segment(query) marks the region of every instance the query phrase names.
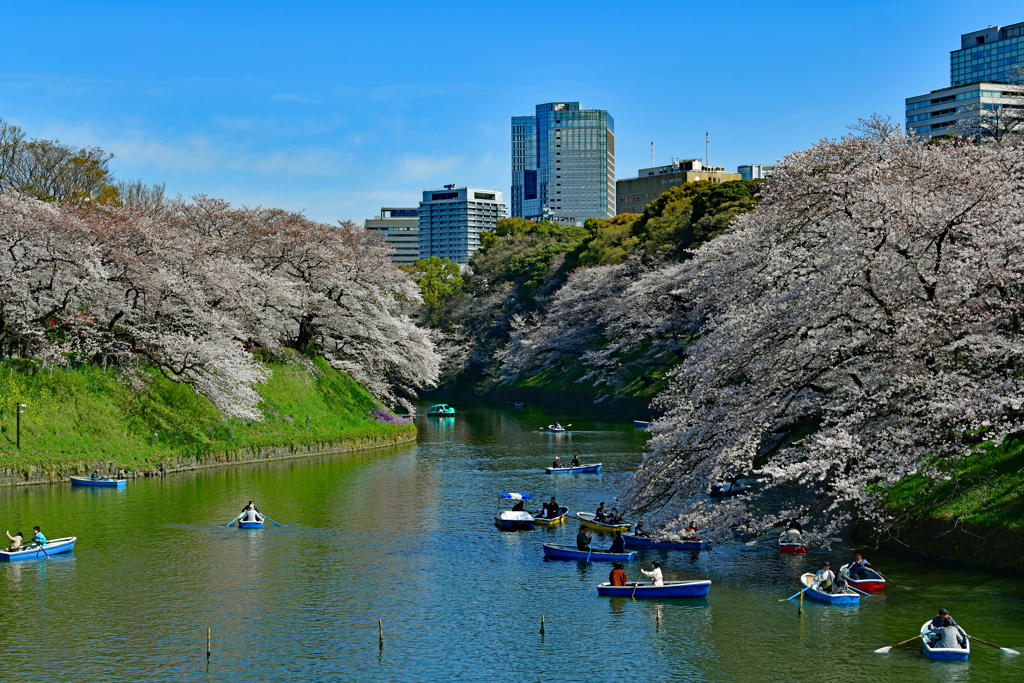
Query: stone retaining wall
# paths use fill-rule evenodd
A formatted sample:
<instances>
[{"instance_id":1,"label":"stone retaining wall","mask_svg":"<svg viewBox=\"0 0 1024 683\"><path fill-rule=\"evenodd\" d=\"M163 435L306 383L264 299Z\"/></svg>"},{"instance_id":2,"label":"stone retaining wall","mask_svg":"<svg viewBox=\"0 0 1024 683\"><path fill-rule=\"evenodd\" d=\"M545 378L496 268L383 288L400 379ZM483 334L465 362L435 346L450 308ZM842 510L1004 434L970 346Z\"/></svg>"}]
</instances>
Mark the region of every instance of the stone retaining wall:
<instances>
[{"instance_id":1,"label":"stone retaining wall","mask_svg":"<svg viewBox=\"0 0 1024 683\"><path fill-rule=\"evenodd\" d=\"M863 525L859 524L855 526L856 533L872 542L890 549L914 554L1001 569L1024 570L1024 534L1005 530L998 530L961 524L954 526L952 521L923 519L910 522L888 536L880 538Z\"/></svg>"},{"instance_id":2,"label":"stone retaining wall","mask_svg":"<svg viewBox=\"0 0 1024 683\"><path fill-rule=\"evenodd\" d=\"M13 486L51 483L66 480L71 476L87 476L97 469L104 476L119 476L123 478L163 476L169 473L260 462L317 456L379 448L416 441L415 434L398 434L381 438L362 438L333 443L317 443L295 448L284 446L272 446L214 453L199 457L170 457L153 471L127 472L119 470L112 461L82 461L80 468L73 468L60 475L30 466L28 473L12 468L0 468L0 486Z\"/></svg>"}]
</instances>

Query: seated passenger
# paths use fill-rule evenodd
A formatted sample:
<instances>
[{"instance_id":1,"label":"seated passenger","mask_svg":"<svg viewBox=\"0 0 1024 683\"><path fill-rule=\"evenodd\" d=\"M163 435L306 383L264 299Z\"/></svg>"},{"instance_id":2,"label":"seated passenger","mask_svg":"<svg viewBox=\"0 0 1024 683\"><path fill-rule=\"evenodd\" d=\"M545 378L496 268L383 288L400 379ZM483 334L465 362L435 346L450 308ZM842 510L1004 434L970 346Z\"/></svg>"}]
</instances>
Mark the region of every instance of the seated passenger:
<instances>
[{"instance_id":1,"label":"seated passenger","mask_svg":"<svg viewBox=\"0 0 1024 683\"><path fill-rule=\"evenodd\" d=\"M815 574L814 581L817 585L816 588L822 592L832 592L835 579L835 574L831 572L829 562L824 562L821 570Z\"/></svg>"},{"instance_id":2,"label":"seated passenger","mask_svg":"<svg viewBox=\"0 0 1024 683\"><path fill-rule=\"evenodd\" d=\"M595 521L604 523L607 519L606 506L605 502L601 502L597 509L595 513Z\"/></svg>"},{"instance_id":3,"label":"seated passenger","mask_svg":"<svg viewBox=\"0 0 1024 683\"><path fill-rule=\"evenodd\" d=\"M930 643L931 648L966 649L967 645L967 637L963 629L953 623L952 619L947 615L942 622L942 627L932 631L938 636Z\"/></svg>"},{"instance_id":4,"label":"seated passenger","mask_svg":"<svg viewBox=\"0 0 1024 683\"><path fill-rule=\"evenodd\" d=\"M573 458L571 462L571 467L577 467L581 465L581 462L578 454L573 456Z\"/></svg>"},{"instance_id":5,"label":"seated passenger","mask_svg":"<svg viewBox=\"0 0 1024 683\"><path fill-rule=\"evenodd\" d=\"M513 506L512 510L515 511L525 511L525 506L524 501L520 500Z\"/></svg>"},{"instance_id":6,"label":"seated passenger","mask_svg":"<svg viewBox=\"0 0 1024 683\"><path fill-rule=\"evenodd\" d=\"M783 543L803 546L805 543L801 533L802 529L799 523L794 521L790 525L788 530L782 535Z\"/></svg>"},{"instance_id":7,"label":"seated passenger","mask_svg":"<svg viewBox=\"0 0 1024 683\"><path fill-rule=\"evenodd\" d=\"M613 569L609 575L609 583L613 586L626 586L628 578L623 569L623 564L617 561L613 563Z\"/></svg>"},{"instance_id":8,"label":"seated passenger","mask_svg":"<svg viewBox=\"0 0 1024 683\"><path fill-rule=\"evenodd\" d=\"M957 627L957 624L953 618L949 614L947 610L943 609L939 609L936 617L933 618L929 626L930 629L935 630L943 628L945 619L949 618L953 625Z\"/></svg>"},{"instance_id":9,"label":"seated passenger","mask_svg":"<svg viewBox=\"0 0 1024 683\"><path fill-rule=\"evenodd\" d=\"M624 541L621 531L615 531L615 537L608 552L613 553L625 553Z\"/></svg>"},{"instance_id":10,"label":"seated passenger","mask_svg":"<svg viewBox=\"0 0 1024 683\"><path fill-rule=\"evenodd\" d=\"M548 512L549 518L554 519L561 515L560 508L553 495L548 506Z\"/></svg>"},{"instance_id":11,"label":"seated passenger","mask_svg":"<svg viewBox=\"0 0 1024 683\"><path fill-rule=\"evenodd\" d=\"M637 522L634 529L634 535L639 537L646 536L646 525L644 519L641 517Z\"/></svg>"},{"instance_id":12,"label":"seated passenger","mask_svg":"<svg viewBox=\"0 0 1024 683\"><path fill-rule=\"evenodd\" d=\"M552 468L561 468L560 459L557 455L552 464Z\"/></svg>"},{"instance_id":13,"label":"seated passenger","mask_svg":"<svg viewBox=\"0 0 1024 683\"><path fill-rule=\"evenodd\" d=\"M18 532L13 536L10 535L9 530L7 530L6 533L10 541L9 551L16 551L20 549L23 543L23 536L22 532Z\"/></svg>"}]
</instances>

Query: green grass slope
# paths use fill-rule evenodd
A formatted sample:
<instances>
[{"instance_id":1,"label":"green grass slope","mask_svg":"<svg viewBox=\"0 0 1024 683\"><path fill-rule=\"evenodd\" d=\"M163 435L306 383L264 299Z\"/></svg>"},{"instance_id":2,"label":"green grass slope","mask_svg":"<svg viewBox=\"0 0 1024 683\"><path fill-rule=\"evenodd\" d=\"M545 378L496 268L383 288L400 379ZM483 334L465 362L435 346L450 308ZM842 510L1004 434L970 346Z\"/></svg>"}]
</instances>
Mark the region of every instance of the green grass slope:
<instances>
[{"instance_id":1,"label":"green grass slope","mask_svg":"<svg viewBox=\"0 0 1024 683\"><path fill-rule=\"evenodd\" d=\"M183 457L200 459L242 449L275 446L295 447L357 439L382 439L415 435L413 424L385 425L366 416L375 403L371 396L346 374L332 369L323 359L315 360L319 373L311 373L294 364L270 363L274 375L260 390L265 421L246 425L239 420L224 420L214 406L187 386L176 384L154 373L146 391L137 394L122 382L117 373L89 365L68 372L37 370L22 360L0 362L0 467L26 474L36 468L56 477L78 472L93 462L112 462L114 467L140 471ZM21 451L15 449L15 402L27 403L21 425Z\"/></svg>"}]
</instances>

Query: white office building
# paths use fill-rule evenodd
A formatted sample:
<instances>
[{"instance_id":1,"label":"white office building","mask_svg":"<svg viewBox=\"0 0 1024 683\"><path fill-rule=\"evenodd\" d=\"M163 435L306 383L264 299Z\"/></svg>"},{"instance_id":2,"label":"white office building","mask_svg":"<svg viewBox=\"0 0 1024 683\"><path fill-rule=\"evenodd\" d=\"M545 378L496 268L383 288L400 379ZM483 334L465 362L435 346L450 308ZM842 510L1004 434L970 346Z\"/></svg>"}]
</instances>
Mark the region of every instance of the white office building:
<instances>
[{"instance_id":1,"label":"white office building","mask_svg":"<svg viewBox=\"0 0 1024 683\"><path fill-rule=\"evenodd\" d=\"M497 221L507 216L502 191L447 185L442 190L425 190L418 211L418 246L420 259L435 256L446 258L464 265L473 253L481 247L480 233L495 230Z\"/></svg>"},{"instance_id":2,"label":"white office building","mask_svg":"<svg viewBox=\"0 0 1024 683\"><path fill-rule=\"evenodd\" d=\"M738 166L737 171L743 180L768 179L773 173L776 165L756 164Z\"/></svg>"}]
</instances>

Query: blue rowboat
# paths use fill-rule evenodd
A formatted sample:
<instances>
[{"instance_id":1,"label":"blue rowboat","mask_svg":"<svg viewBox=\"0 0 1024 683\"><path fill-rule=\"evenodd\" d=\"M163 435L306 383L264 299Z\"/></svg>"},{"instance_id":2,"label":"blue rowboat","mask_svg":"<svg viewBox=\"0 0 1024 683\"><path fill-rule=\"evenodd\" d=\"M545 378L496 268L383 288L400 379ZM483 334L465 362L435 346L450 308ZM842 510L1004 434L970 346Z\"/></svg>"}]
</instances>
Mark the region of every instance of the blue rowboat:
<instances>
[{"instance_id":1,"label":"blue rowboat","mask_svg":"<svg viewBox=\"0 0 1024 683\"><path fill-rule=\"evenodd\" d=\"M648 538L635 536L630 534L623 534L624 543L626 547L635 548L645 548L669 550L697 551L710 549L710 544L699 541L685 541L681 542L663 541L657 541Z\"/></svg>"},{"instance_id":2,"label":"blue rowboat","mask_svg":"<svg viewBox=\"0 0 1024 683\"><path fill-rule=\"evenodd\" d=\"M860 596L859 594L847 588L843 593L834 594L821 591L814 587L806 589L805 593L809 598L830 604L859 604ZM816 582L814 580L814 574L806 573L801 576L801 583L805 586L814 586Z\"/></svg>"},{"instance_id":3,"label":"blue rowboat","mask_svg":"<svg viewBox=\"0 0 1024 683\"><path fill-rule=\"evenodd\" d=\"M435 404L428 409L427 414L429 416L437 417L454 416L455 412L454 408L446 404Z\"/></svg>"},{"instance_id":4,"label":"blue rowboat","mask_svg":"<svg viewBox=\"0 0 1024 683\"><path fill-rule=\"evenodd\" d=\"M600 473L602 465L602 463L592 463L590 464L584 464L573 467L549 467L544 470L549 474L564 473Z\"/></svg>"},{"instance_id":5,"label":"blue rowboat","mask_svg":"<svg viewBox=\"0 0 1024 683\"><path fill-rule=\"evenodd\" d=\"M557 427L554 425L549 425L548 427L549 431L556 433L562 433L566 432L566 429L561 427Z\"/></svg>"},{"instance_id":6,"label":"blue rowboat","mask_svg":"<svg viewBox=\"0 0 1024 683\"><path fill-rule=\"evenodd\" d=\"M16 551L0 550L0 560L9 562L18 561L44 559L50 556L71 552L78 537L67 537L51 540L43 547L33 544L29 544Z\"/></svg>"},{"instance_id":7,"label":"blue rowboat","mask_svg":"<svg viewBox=\"0 0 1024 683\"><path fill-rule=\"evenodd\" d=\"M126 488L126 480L107 478L94 479L87 477L72 476L71 479L72 486L106 487L113 488Z\"/></svg>"},{"instance_id":8,"label":"blue rowboat","mask_svg":"<svg viewBox=\"0 0 1024 683\"><path fill-rule=\"evenodd\" d=\"M647 429L651 424L651 422L647 421L634 420L634 428L642 428Z\"/></svg>"},{"instance_id":9,"label":"blue rowboat","mask_svg":"<svg viewBox=\"0 0 1024 683\"><path fill-rule=\"evenodd\" d=\"M970 653L970 639L967 639L967 648L934 648L929 644L938 639L938 634L930 632L929 627L932 621L928 620L921 627L921 636L923 653L927 658L932 659L953 660L966 661Z\"/></svg>"},{"instance_id":10,"label":"blue rowboat","mask_svg":"<svg viewBox=\"0 0 1024 683\"><path fill-rule=\"evenodd\" d=\"M514 405L515 408L523 408L523 404L524 405L522 402L515 402Z\"/></svg>"},{"instance_id":11,"label":"blue rowboat","mask_svg":"<svg viewBox=\"0 0 1024 683\"><path fill-rule=\"evenodd\" d=\"M604 596L618 596L642 598L703 598L707 596L712 582L708 580L694 580L690 581L666 582L661 586L656 586L651 583L634 583L623 586L614 586L607 582L597 585L598 594Z\"/></svg>"},{"instance_id":12,"label":"blue rowboat","mask_svg":"<svg viewBox=\"0 0 1024 683\"><path fill-rule=\"evenodd\" d=\"M245 529L261 529L265 526L263 521L239 521L239 527Z\"/></svg>"},{"instance_id":13,"label":"blue rowboat","mask_svg":"<svg viewBox=\"0 0 1024 683\"><path fill-rule=\"evenodd\" d=\"M612 553L596 550L591 552L577 550L574 546L569 546L544 543L543 550L546 557L569 560L590 561L631 561L635 560L637 556L637 552L633 551L625 553Z\"/></svg>"}]
</instances>

